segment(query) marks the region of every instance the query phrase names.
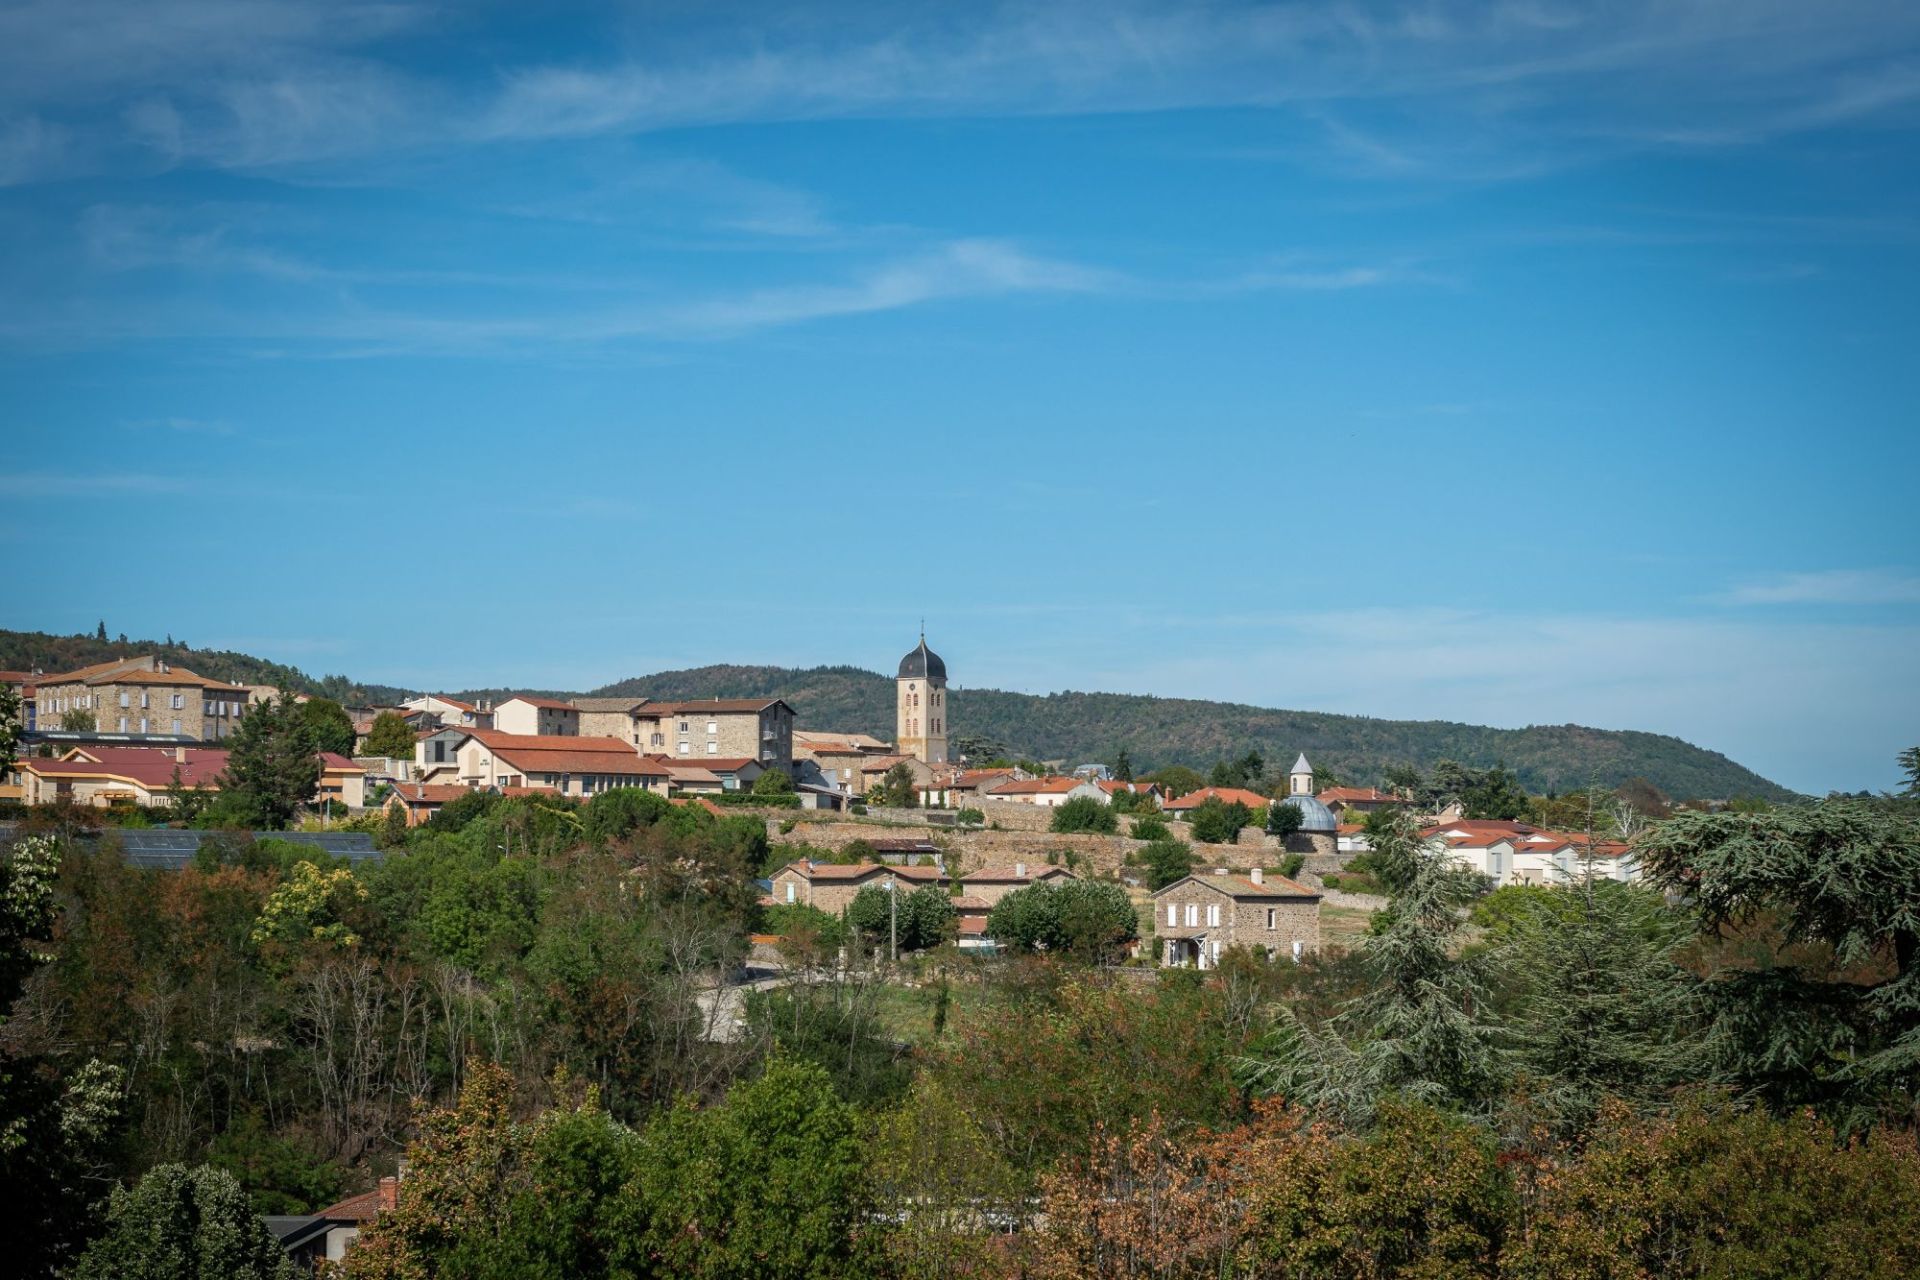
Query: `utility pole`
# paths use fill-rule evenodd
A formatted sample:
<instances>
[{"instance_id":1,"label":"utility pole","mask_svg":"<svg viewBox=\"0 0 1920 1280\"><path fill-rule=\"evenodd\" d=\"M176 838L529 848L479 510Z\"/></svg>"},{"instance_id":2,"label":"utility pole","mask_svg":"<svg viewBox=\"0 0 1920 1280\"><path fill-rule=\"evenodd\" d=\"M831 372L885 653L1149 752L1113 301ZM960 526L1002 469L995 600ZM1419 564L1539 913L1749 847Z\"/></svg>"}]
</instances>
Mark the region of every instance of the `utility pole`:
<instances>
[{"instance_id":1,"label":"utility pole","mask_svg":"<svg viewBox=\"0 0 1920 1280\"><path fill-rule=\"evenodd\" d=\"M897 881L890 877L887 883L889 901L890 963L897 964Z\"/></svg>"}]
</instances>

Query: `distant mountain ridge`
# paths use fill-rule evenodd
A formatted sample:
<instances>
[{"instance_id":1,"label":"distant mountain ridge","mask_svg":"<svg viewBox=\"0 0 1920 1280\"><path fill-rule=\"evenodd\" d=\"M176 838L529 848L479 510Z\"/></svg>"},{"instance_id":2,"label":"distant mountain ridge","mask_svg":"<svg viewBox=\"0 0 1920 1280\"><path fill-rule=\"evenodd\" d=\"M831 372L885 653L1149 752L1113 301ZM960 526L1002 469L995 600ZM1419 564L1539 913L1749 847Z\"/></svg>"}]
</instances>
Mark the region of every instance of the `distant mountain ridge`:
<instances>
[{"instance_id":1,"label":"distant mountain ridge","mask_svg":"<svg viewBox=\"0 0 1920 1280\"><path fill-rule=\"evenodd\" d=\"M1444 757L1481 768L1504 762L1535 792L1566 791L1594 780L1611 787L1636 776L1647 778L1675 798L1759 797L1787 801L1794 793L1725 757L1672 736L1569 725L1502 729L1440 721L1400 721L1322 712L1291 711L1211 701L1104 693L1062 692L1041 696L987 689L953 688L948 695L953 733L984 737L1036 758L1111 762L1123 748L1138 771L1178 763L1201 768L1257 749L1271 763L1285 765L1300 751L1354 785L1377 783L1386 767L1407 762L1425 769ZM783 696L795 708L798 726L864 732L891 740L894 730L893 679L848 665L795 669L766 666L717 665L632 678L593 691L599 695L678 699L720 696Z\"/></svg>"},{"instance_id":2,"label":"distant mountain ridge","mask_svg":"<svg viewBox=\"0 0 1920 1280\"><path fill-rule=\"evenodd\" d=\"M1406 762L1426 769L1444 757L1481 768L1503 762L1534 792L1568 790L1594 779L1607 786L1643 776L1675 798L1793 798L1794 793L1721 755L1667 735L1569 725L1500 729L1441 721L1403 721L1141 695L1065 692L1044 696L957 687L950 692L950 721L955 733L983 737L1035 758L1109 762L1124 748L1139 772L1174 763L1198 768L1257 749L1271 764L1285 765L1300 750L1353 784L1377 783L1385 767ZM846 665L798 669L769 666L715 665L629 678L588 691L595 695L675 700L725 696L782 696L794 707L800 727L863 732L891 740L894 714L892 677ZM414 691L331 675L315 678L293 667L241 653L149 640L122 641L0 629L0 669L63 671L124 656L153 653L214 679L280 685L353 703L392 703ZM514 691L566 697L578 690L447 690L460 697L500 697Z\"/></svg>"}]
</instances>

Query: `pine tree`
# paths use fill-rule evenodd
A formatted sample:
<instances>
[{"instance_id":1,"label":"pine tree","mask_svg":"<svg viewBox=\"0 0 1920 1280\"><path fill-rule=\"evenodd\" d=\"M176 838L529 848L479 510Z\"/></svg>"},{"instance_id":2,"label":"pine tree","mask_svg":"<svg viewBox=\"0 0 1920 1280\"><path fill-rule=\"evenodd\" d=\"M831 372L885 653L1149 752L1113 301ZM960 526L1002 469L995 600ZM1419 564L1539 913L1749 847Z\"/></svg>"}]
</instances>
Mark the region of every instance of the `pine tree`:
<instances>
[{"instance_id":1,"label":"pine tree","mask_svg":"<svg viewBox=\"0 0 1920 1280\"><path fill-rule=\"evenodd\" d=\"M1499 960L1523 991L1515 1021L1518 1056L1534 1087L1529 1100L1549 1124L1566 1135L1583 1129L1609 1095L1648 1109L1666 1100L1676 1086L1713 1080L1702 993L1698 981L1671 958L1692 933L1691 924L1649 888L1600 878L1588 858L1558 888L1526 898L1513 919ZM1592 811L1587 825L1590 849L1600 814ZM1589 789L1589 810L1593 810L1598 787Z\"/></svg>"},{"instance_id":2,"label":"pine tree","mask_svg":"<svg viewBox=\"0 0 1920 1280\"><path fill-rule=\"evenodd\" d=\"M316 797L323 765L302 708L284 689L279 697L267 699L250 709L229 741L230 755L221 782L224 806L229 802L238 816L261 829L278 830L289 826L298 810Z\"/></svg>"},{"instance_id":3,"label":"pine tree","mask_svg":"<svg viewBox=\"0 0 1920 1280\"><path fill-rule=\"evenodd\" d=\"M1470 1111L1487 1111L1507 1072L1510 1060L1488 1006L1486 961L1477 955L1455 956L1453 943L1461 924L1458 908L1476 892L1476 877L1423 843L1410 815L1394 809L1373 842L1376 873L1392 893L1388 906L1376 915L1374 935L1361 955L1368 978L1366 988L1323 1028L1312 1028L1289 1017L1269 1038L1266 1057L1244 1063L1251 1081L1358 1127L1370 1124L1380 1101L1388 1094Z\"/></svg>"}]
</instances>

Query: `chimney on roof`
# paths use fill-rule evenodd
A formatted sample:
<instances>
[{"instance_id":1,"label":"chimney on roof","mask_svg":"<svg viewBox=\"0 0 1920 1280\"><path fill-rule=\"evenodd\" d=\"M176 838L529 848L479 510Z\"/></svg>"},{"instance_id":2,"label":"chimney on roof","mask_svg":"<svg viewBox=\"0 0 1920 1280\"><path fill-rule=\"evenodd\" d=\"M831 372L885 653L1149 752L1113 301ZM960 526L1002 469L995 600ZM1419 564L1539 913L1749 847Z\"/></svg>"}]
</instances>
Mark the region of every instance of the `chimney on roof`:
<instances>
[{"instance_id":1,"label":"chimney on roof","mask_svg":"<svg viewBox=\"0 0 1920 1280\"><path fill-rule=\"evenodd\" d=\"M397 1206L397 1198L398 1178L394 1176L388 1176L380 1179L378 1186L378 1206L380 1212L392 1212Z\"/></svg>"},{"instance_id":2,"label":"chimney on roof","mask_svg":"<svg viewBox=\"0 0 1920 1280\"><path fill-rule=\"evenodd\" d=\"M1214 873L1217 876L1224 876L1228 874L1228 868L1223 866L1215 868Z\"/></svg>"},{"instance_id":3,"label":"chimney on roof","mask_svg":"<svg viewBox=\"0 0 1920 1280\"><path fill-rule=\"evenodd\" d=\"M187 749L183 746L176 746L174 754L176 762L184 765L187 761Z\"/></svg>"},{"instance_id":4,"label":"chimney on roof","mask_svg":"<svg viewBox=\"0 0 1920 1280\"><path fill-rule=\"evenodd\" d=\"M1250 876L1251 882L1256 886L1263 885L1263 869L1257 866L1251 869Z\"/></svg>"},{"instance_id":5,"label":"chimney on roof","mask_svg":"<svg viewBox=\"0 0 1920 1280\"><path fill-rule=\"evenodd\" d=\"M1016 877L1024 877L1026 874L1026 865L1022 862L1016 862L1015 867Z\"/></svg>"}]
</instances>

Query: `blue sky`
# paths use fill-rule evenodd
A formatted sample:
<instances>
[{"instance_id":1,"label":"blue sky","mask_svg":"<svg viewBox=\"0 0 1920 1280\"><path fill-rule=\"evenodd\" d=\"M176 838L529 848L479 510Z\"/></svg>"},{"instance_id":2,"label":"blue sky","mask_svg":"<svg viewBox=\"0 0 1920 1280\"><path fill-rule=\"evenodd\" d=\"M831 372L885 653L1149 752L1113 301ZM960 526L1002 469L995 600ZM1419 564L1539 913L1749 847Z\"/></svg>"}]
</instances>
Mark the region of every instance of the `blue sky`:
<instances>
[{"instance_id":1,"label":"blue sky","mask_svg":"<svg viewBox=\"0 0 1920 1280\"><path fill-rule=\"evenodd\" d=\"M24 0L0 11L0 413L11 449L0 483L6 626L166 634L403 685L578 686L708 661L889 665L926 624L961 685L1120 690L1503 725L1576 722L1677 733L1801 789L1893 785L1895 752L1920 740L1920 521L1913 498L1920 428L1920 8L1854 1L1635 3L426 6L287 0Z\"/></svg>"}]
</instances>

